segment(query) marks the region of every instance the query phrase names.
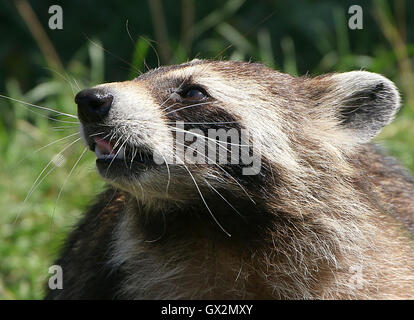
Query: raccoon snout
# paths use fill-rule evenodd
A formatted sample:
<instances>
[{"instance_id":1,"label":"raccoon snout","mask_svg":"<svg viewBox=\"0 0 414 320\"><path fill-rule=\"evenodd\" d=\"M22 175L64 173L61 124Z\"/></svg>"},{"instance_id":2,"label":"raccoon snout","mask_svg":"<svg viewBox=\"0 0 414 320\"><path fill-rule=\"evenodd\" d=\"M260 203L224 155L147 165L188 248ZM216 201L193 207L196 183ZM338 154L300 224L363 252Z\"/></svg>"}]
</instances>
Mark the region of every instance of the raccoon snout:
<instances>
[{"instance_id":1,"label":"raccoon snout","mask_svg":"<svg viewBox=\"0 0 414 320\"><path fill-rule=\"evenodd\" d=\"M81 91L77 94L75 98L75 102L78 106L78 116L81 121L85 123L91 123L103 120L107 116L112 105L113 100L113 96L110 94L98 89L86 89Z\"/></svg>"}]
</instances>

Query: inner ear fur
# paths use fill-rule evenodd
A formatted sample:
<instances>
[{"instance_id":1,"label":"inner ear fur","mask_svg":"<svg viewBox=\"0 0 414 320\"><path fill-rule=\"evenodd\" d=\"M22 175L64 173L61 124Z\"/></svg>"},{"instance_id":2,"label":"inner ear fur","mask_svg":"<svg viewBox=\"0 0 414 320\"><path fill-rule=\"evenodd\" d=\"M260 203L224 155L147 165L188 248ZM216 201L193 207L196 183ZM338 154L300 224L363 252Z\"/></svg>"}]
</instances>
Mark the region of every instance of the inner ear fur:
<instances>
[{"instance_id":1,"label":"inner ear fur","mask_svg":"<svg viewBox=\"0 0 414 320\"><path fill-rule=\"evenodd\" d=\"M354 71L329 75L327 81L328 85L325 92L328 96L329 106L335 108L334 113L339 121L340 125L352 131L361 142L365 142L369 141L379 133L381 129L392 121L400 107L400 99L398 91L393 82L381 75L374 73L363 71Z\"/></svg>"}]
</instances>

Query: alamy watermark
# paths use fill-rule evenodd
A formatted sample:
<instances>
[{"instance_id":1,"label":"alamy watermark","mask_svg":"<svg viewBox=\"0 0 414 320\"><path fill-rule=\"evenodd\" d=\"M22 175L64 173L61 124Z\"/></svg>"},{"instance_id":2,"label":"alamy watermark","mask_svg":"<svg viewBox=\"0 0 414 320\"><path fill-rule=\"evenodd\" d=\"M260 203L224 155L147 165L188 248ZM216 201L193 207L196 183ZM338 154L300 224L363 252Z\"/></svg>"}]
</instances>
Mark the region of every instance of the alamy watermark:
<instances>
[{"instance_id":1,"label":"alamy watermark","mask_svg":"<svg viewBox=\"0 0 414 320\"><path fill-rule=\"evenodd\" d=\"M348 12L351 15L348 21L348 26L351 30L355 30L357 29L362 30L363 28L363 10L361 6L357 5L353 5L349 7Z\"/></svg>"},{"instance_id":2,"label":"alamy watermark","mask_svg":"<svg viewBox=\"0 0 414 320\"><path fill-rule=\"evenodd\" d=\"M350 286L354 288L359 290L363 289L364 284L363 273L363 269L362 265L353 265L349 267L349 272L351 275L349 282Z\"/></svg>"},{"instance_id":3,"label":"alamy watermark","mask_svg":"<svg viewBox=\"0 0 414 320\"><path fill-rule=\"evenodd\" d=\"M57 5L53 5L49 7L48 13L51 14L50 19L49 17L48 25L51 30L55 30L57 29L62 30L63 28L63 11L61 6Z\"/></svg>"},{"instance_id":4,"label":"alamy watermark","mask_svg":"<svg viewBox=\"0 0 414 320\"><path fill-rule=\"evenodd\" d=\"M51 265L53 266L49 267L49 274L51 274L53 275L49 277L48 285L51 290L62 289L63 289L63 271L61 266L57 265Z\"/></svg>"},{"instance_id":5,"label":"alamy watermark","mask_svg":"<svg viewBox=\"0 0 414 320\"><path fill-rule=\"evenodd\" d=\"M208 128L206 132L198 128L194 128L189 130L184 129L185 122L177 121L174 128L175 138L170 142L174 145L168 146L168 150L175 150L163 156L163 152L154 152L153 156L155 164L208 164L227 165L225 164L239 165L242 169L242 175L256 175L260 172L261 166L261 139L256 135L251 135L247 129L239 129L231 128L227 130L223 129Z\"/></svg>"}]
</instances>

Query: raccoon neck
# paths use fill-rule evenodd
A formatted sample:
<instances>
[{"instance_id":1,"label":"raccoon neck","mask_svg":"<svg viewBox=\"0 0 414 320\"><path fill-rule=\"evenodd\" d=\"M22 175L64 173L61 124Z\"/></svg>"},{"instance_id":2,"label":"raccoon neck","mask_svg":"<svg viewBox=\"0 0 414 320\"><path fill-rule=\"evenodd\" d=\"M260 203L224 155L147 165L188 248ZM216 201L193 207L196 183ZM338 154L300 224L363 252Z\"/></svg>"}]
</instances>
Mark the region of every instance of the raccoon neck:
<instances>
[{"instance_id":1,"label":"raccoon neck","mask_svg":"<svg viewBox=\"0 0 414 320\"><path fill-rule=\"evenodd\" d=\"M266 232L274 223L274 216L262 202L254 202L249 198L236 197L229 192L220 191L221 196L204 194L204 200L198 199L183 201L155 201L150 204L131 197L127 203L127 214L133 218L136 229L146 240L157 239L161 242L168 242L173 240L188 241L192 239L218 239L227 243L240 242L248 246L263 241Z\"/></svg>"},{"instance_id":2,"label":"raccoon neck","mask_svg":"<svg viewBox=\"0 0 414 320\"><path fill-rule=\"evenodd\" d=\"M326 281L331 281L332 274L331 270L348 272L348 266L341 258L342 240L333 234L328 234L330 230L310 217L301 217L290 215L285 212L274 212L262 202L250 203L248 199L238 199L239 203L233 201L236 212L226 203L221 203L219 199L205 198L212 212L226 232L222 230L202 203L177 203L159 206L156 211L153 206L149 207L131 198L115 233L114 253L113 262L127 269L127 273L135 275L127 280L131 285L125 289L125 296L139 298L231 298L313 298L323 295L318 289L321 276ZM138 277L141 268L149 268L160 271L159 278L154 277L152 281ZM354 250L354 246L347 240L348 251ZM234 288L229 296L224 295L228 288ZM176 287L173 292L164 286ZM217 283L217 279L222 279L223 283ZM165 275L171 276L168 280Z\"/></svg>"}]
</instances>

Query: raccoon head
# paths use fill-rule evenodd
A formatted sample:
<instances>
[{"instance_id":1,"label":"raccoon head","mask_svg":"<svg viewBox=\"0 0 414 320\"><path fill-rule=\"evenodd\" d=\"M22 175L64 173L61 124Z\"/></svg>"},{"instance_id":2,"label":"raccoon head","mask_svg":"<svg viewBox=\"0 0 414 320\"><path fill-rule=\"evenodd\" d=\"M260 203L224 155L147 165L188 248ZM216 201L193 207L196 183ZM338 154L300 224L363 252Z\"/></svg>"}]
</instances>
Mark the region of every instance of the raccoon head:
<instances>
[{"instance_id":1,"label":"raccoon head","mask_svg":"<svg viewBox=\"0 0 414 320\"><path fill-rule=\"evenodd\" d=\"M111 183L143 199L153 198L182 200L199 198L200 194L219 194L221 190L248 197L266 197L270 192L291 189L304 191L308 180L315 180L320 171L334 173L333 168L360 145L367 142L392 120L399 107L399 95L392 82L377 74L361 71L325 75L317 77L295 77L275 71L260 64L240 62L194 60L188 63L151 70L131 81L102 84L79 92L76 97L82 135L86 143L97 156L96 164L101 175Z\"/></svg>"}]
</instances>

